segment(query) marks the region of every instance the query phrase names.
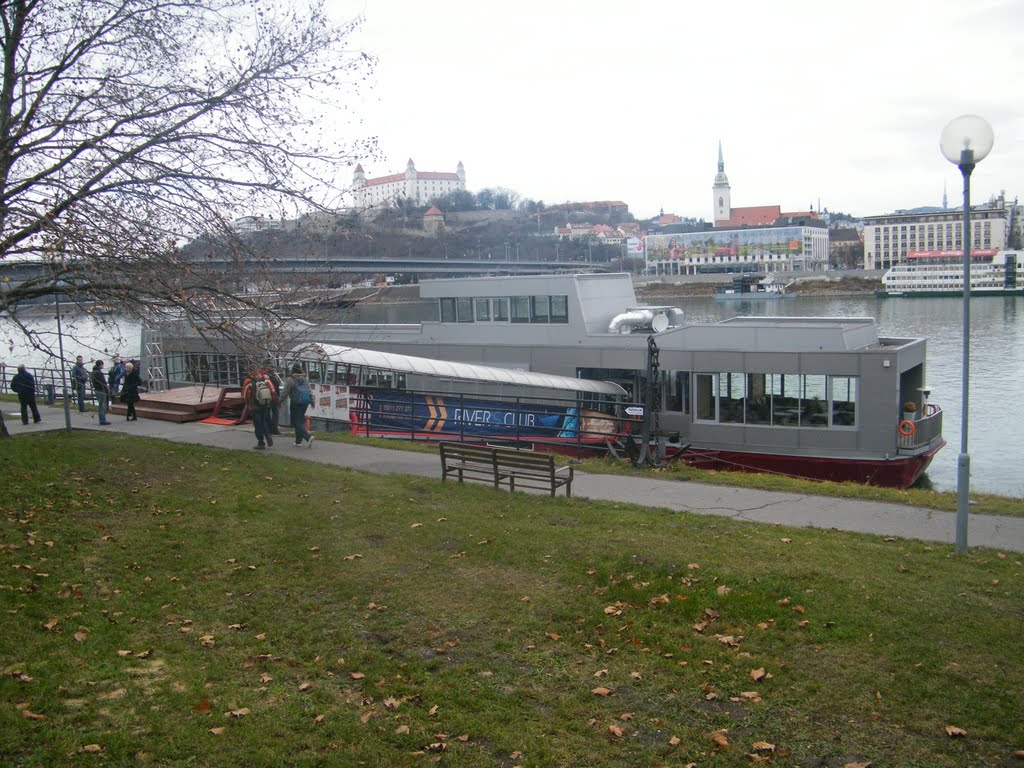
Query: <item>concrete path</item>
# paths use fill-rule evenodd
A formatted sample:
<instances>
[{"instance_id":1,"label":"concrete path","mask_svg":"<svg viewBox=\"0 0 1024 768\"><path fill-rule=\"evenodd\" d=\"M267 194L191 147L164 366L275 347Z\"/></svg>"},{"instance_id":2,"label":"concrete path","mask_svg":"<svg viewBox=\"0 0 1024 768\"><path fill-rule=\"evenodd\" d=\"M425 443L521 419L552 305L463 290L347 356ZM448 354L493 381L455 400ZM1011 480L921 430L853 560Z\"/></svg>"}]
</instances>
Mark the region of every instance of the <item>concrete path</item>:
<instances>
[{"instance_id":1,"label":"concrete path","mask_svg":"<svg viewBox=\"0 0 1024 768\"><path fill-rule=\"evenodd\" d=\"M951 544L955 543L955 514L923 508L855 500L746 489L644 477L593 474L576 471L573 487L574 497L606 500L762 523L833 529ZM294 447L289 428L266 455L276 454L380 474L401 474L440 478L440 464L437 455L325 441L316 442L312 449ZM144 419L127 423L123 417L113 417L111 426L99 427L95 414L71 414L72 428L111 431L248 452L256 442L250 427L218 426L199 423L180 424ZM1003 551L1024 552L1024 518L971 515L967 542L972 547L985 547ZM64 429L64 412L58 408L41 408L43 423L22 426L16 404L4 403L5 422L13 436L44 430Z\"/></svg>"}]
</instances>

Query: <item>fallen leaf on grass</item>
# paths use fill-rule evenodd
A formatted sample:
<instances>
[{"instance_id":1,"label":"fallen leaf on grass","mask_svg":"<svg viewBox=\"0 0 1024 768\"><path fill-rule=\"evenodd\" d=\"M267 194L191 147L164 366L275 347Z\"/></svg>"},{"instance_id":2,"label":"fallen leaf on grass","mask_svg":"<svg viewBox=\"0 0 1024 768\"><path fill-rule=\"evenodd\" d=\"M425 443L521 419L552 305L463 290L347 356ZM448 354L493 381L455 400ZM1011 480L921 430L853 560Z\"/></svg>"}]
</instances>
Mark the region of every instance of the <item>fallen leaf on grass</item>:
<instances>
[{"instance_id":1,"label":"fallen leaf on grass","mask_svg":"<svg viewBox=\"0 0 1024 768\"><path fill-rule=\"evenodd\" d=\"M966 730L952 725L946 725L945 728L946 734L952 738L966 737L967 733Z\"/></svg>"},{"instance_id":2,"label":"fallen leaf on grass","mask_svg":"<svg viewBox=\"0 0 1024 768\"><path fill-rule=\"evenodd\" d=\"M78 752L87 753L101 753L104 749L101 745L97 744L89 744L80 748Z\"/></svg>"},{"instance_id":3,"label":"fallen leaf on grass","mask_svg":"<svg viewBox=\"0 0 1024 768\"><path fill-rule=\"evenodd\" d=\"M750 672L750 676L756 683L766 678L766 674L765 670L762 666L762 668L752 669Z\"/></svg>"},{"instance_id":4,"label":"fallen leaf on grass","mask_svg":"<svg viewBox=\"0 0 1024 768\"><path fill-rule=\"evenodd\" d=\"M208 714L211 710L211 705L208 699L202 699L192 707L193 711L197 712L199 714Z\"/></svg>"},{"instance_id":5,"label":"fallen leaf on grass","mask_svg":"<svg viewBox=\"0 0 1024 768\"><path fill-rule=\"evenodd\" d=\"M259 679L262 684L270 683L273 679L271 675L265 672L261 674Z\"/></svg>"},{"instance_id":6,"label":"fallen leaf on grass","mask_svg":"<svg viewBox=\"0 0 1024 768\"><path fill-rule=\"evenodd\" d=\"M548 632L547 635L550 639L556 641L560 639L560 635L556 632L551 631L553 632Z\"/></svg>"},{"instance_id":7,"label":"fallen leaf on grass","mask_svg":"<svg viewBox=\"0 0 1024 768\"><path fill-rule=\"evenodd\" d=\"M410 729L408 725L400 725L395 729L395 734L400 735L405 735L410 733Z\"/></svg>"},{"instance_id":8,"label":"fallen leaf on grass","mask_svg":"<svg viewBox=\"0 0 1024 768\"><path fill-rule=\"evenodd\" d=\"M251 709L247 708L241 708L224 713L225 717L237 718L241 718L247 716L251 714Z\"/></svg>"},{"instance_id":9,"label":"fallen leaf on grass","mask_svg":"<svg viewBox=\"0 0 1024 768\"><path fill-rule=\"evenodd\" d=\"M716 591L719 596L724 596L728 594L732 591L732 588L728 587L724 585L720 585Z\"/></svg>"},{"instance_id":10,"label":"fallen leaf on grass","mask_svg":"<svg viewBox=\"0 0 1024 768\"><path fill-rule=\"evenodd\" d=\"M591 691L594 695L602 697L607 697L612 694L612 690L608 688L604 687L596 687Z\"/></svg>"},{"instance_id":11,"label":"fallen leaf on grass","mask_svg":"<svg viewBox=\"0 0 1024 768\"><path fill-rule=\"evenodd\" d=\"M775 752L775 745L771 743L764 741L758 741L753 744L753 750L760 752Z\"/></svg>"},{"instance_id":12,"label":"fallen leaf on grass","mask_svg":"<svg viewBox=\"0 0 1024 768\"><path fill-rule=\"evenodd\" d=\"M302 692L306 691L312 688L313 683L306 681L308 682L304 682L298 686L298 691Z\"/></svg>"},{"instance_id":13,"label":"fallen leaf on grass","mask_svg":"<svg viewBox=\"0 0 1024 768\"><path fill-rule=\"evenodd\" d=\"M22 714L23 718L36 721L48 719L46 715L34 713L26 709L22 709Z\"/></svg>"},{"instance_id":14,"label":"fallen leaf on grass","mask_svg":"<svg viewBox=\"0 0 1024 768\"><path fill-rule=\"evenodd\" d=\"M217 727L209 728L208 732L213 735L222 735L226 729L222 726Z\"/></svg>"},{"instance_id":15,"label":"fallen leaf on grass","mask_svg":"<svg viewBox=\"0 0 1024 768\"><path fill-rule=\"evenodd\" d=\"M869 768L873 764L869 762L865 763L848 763L843 766L843 768Z\"/></svg>"},{"instance_id":16,"label":"fallen leaf on grass","mask_svg":"<svg viewBox=\"0 0 1024 768\"><path fill-rule=\"evenodd\" d=\"M76 642L84 642L89 636L88 630L84 628L80 628L79 630L74 633L73 637Z\"/></svg>"},{"instance_id":17,"label":"fallen leaf on grass","mask_svg":"<svg viewBox=\"0 0 1024 768\"><path fill-rule=\"evenodd\" d=\"M360 554L351 554L353 555L344 556L342 560L348 561L352 561L357 559L361 559L364 557Z\"/></svg>"},{"instance_id":18,"label":"fallen leaf on grass","mask_svg":"<svg viewBox=\"0 0 1024 768\"><path fill-rule=\"evenodd\" d=\"M59 617L52 617L42 625L46 630L51 631L55 629L59 622Z\"/></svg>"},{"instance_id":19,"label":"fallen leaf on grass","mask_svg":"<svg viewBox=\"0 0 1024 768\"><path fill-rule=\"evenodd\" d=\"M359 680L365 678L365 674L360 672L353 672L349 674L352 680Z\"/></svg>"},{"instance_id":20,"label":"fallen leaf on grass","mask_svg":"<svg viewBox=\"0 0 1024 768\"><path fill-rule=\"evenodd\" d=\"M319 724L323 722L325 718L325 714L318 714L313 720L314 724Z\"/></svg>"},{"instance_id":21,"label":"fallen leaf on grass","mask_svg":"<svg viewBox=\"0 0 1024 768\"><path fill-rule=\"evenodd\" d=\"M681 743L681 739L676 736L672 736L669 740L669 745L674 747L679 745Z\"/></svg>"},{"instance_id":22,"label":"fallen leaf on grass","mask_svg":"<svg viewBox=\"0 0 1024 768\"><path fill-rule=\"evenodd\" d=\"M727 729L721 729L711 733L711 738L717 746L724 748L729 748L729 742L725 735L727 733Z\"/></svg>"},{"instance_id":23,"label":"fallen leaf on grass","mask_svg":"<svg viewBox=\"0 0 1024 768\"><path fill-rule=\"evenodd\" d=\"M396 710L401 706L401 701L393 697L387 697L382 703L386 709Z\"/></svg>"},{"instance_id":24,"label":"fallen leaf on grass","mask_svg":"<svg viewBox=\"0 0 1024 768\"><path fill-rule=\"evenodd\" d=\"M623 736L623 732L621 728L613 724L608 727L608 731L615 737L620 738Z\"/></svg>"}]
</instances>

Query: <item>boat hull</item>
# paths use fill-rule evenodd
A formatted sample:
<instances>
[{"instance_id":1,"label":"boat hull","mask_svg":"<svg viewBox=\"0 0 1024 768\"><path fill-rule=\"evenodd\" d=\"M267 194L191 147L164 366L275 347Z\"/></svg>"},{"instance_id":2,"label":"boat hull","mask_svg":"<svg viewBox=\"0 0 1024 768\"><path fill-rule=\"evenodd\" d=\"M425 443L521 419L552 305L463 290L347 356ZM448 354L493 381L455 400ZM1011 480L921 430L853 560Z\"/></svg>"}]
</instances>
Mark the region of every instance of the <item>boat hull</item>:
<instances>
[{"instance_id":1,"label":"boat hull","mask_svg":"<svg viewBox=\"0 0 1024 768\"><path fill-rule=\"evenodd\" d=\"M935 455L946 443L942 441L924 452L887 459L860 459L801 456L768 453L764 454L712 449L687 449L678 458L694 468L771 473L805 479L839 482L852 482L886 487L907 488L913 485L928 467Z\"/></svg>"}]
</instances>

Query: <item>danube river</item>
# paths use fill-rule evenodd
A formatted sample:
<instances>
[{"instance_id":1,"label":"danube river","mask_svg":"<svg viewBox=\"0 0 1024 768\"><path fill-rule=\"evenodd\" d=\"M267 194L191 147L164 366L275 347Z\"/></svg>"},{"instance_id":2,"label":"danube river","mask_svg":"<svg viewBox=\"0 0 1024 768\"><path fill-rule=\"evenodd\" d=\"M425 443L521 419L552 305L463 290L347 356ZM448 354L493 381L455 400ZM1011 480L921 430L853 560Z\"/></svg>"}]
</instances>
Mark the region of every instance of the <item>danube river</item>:
<instances>
[{"instance_id":1,"label":"danube river","mask_svg":"<svg viewBox=\"0 0 1024 768\"><path fill-rule=\"evenodd\" d=\"M869 317L876 319L881 336L928 338L927 383L932 389L930 401L943 407L946 447L939 452L926 474L935 489L954 490L960 439L962 335L962 300L958 298L878 299L871 296L833 297L801 297L755 302L717 302L711 297L660 297L645 303L680 306L691 323L714 322L736 315L828 316ZM1024 454L1024 426L1020 414L1024 401L1024 297L975 297L971 302L971 394L969 448L972 466L972 489L1024 498L1024 472L1017 463ZM77 342L64 345L67 360L80 353L90 360L117 352L123 356L139 357L139 328L121 322L116 332L87 318L71 319ZM346 317L347 322L414 322L423 318L436 319L436 307L413 302L380 306L366 305L358 318ZM22 346L18 332L5 320L0 318L0 328L6 347L2 352L9 378L17 362L42 365L43 356ZM37 328L52 328L52 314L36 318Z\"/></svg>"}]
</instances>

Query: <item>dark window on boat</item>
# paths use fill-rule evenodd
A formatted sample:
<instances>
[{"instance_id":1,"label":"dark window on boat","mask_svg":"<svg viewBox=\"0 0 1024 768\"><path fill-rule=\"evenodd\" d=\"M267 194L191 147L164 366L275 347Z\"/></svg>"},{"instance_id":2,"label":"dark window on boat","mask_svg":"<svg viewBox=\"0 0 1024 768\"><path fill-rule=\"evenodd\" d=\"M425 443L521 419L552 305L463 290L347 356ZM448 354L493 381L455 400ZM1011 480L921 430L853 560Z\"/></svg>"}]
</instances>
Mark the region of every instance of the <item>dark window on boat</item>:
<instances>
[{"instance_id":1,"label":"dark window on boat","mask_svg":"<svg viewBox=\"0 0 1024 768\"><path fill-rule=\"evenodd\" d=\"M457 319L459 323L470 323L474 322L473 311L473 299L469 298L456 298L457 312Z\"/></svg>"},{"instance_id":2,"label":"dark window on boat","mask_svg":"<svg viewBox=\"0 0 1024 768\"><path fill-rule=\"evenodd\" d=\"M663 377L664 407L666 411L689 413L689 372L669 370L662 372Z\"/></svg>"},{"instance_id":3,"label":"dark window on boat","mask_svg":"<svg viewBox=\"0 0 1024 768\"><path fill-rule=\"evenodd\" d=\"M489 299L475 299L475 320L479 322L491 321L491 305Z\"/></svg>"},{"instance_id":4,"label":"dark window on boat","mask_svg":"<svg viewBox=\"0 0 1024 768\"><path fill-rule=\"evenodd\" d=\"M454 298L440 298L440 321L443 323L452 323L456 322L456 306Z\"/></svg>"},{"instance_id":5,"label":"dark window on boat","mask_svg":"<svg viewBox=\"0 0 1024 768\"><path fill-rule=\"evenodd\" d=\"M799 426L799 408L800 376L796 374L771 374L772 407L772 424L778 426Z\"/></svg>"},{"instance_id":6,"label":"dark window on boat","mask_svg":"<svg viewBox=\"0 0 1024 768\"><path fill-rule=\"evenodd\" d=\"M719 373L719 421L723 423L744 423L744 413L746 396L745 377L743 373L727 373Z\"/></svg>"},{"instance_id":7,"label":"dark window on boat","mask_svg":"<svg viewBox=\"0 0 1024 768\"><path fill-rule=\"evenodd\" d=\"M568 301L567 296L561 295L551 296L550 307L551 311L550 318L550 322L564 324L568 323Z\"/></svg>"},{"instance_id":8,"label":"dark window on boat","mask_svg":"<svg viewBox=\"0 0 1024 768\"><path fill-rule=\"evenodd\" d=\"M704 421L716 421L716 402L715 381L717 374L702 373L696 375L696 394L695 403L696 419Z\"/></svg>"},{"instance_id":9,"label":"dark window on boat","mask_svg":"<svg viewBox=\"0 0 1024 768\"><path fill-rule=\"evenodd\" d=\"M547 296L533 296L531 299L531 323L548 323L550 319L550 298Z\"/></svg>"},{"instance_id":10,"label":"dark window on boat","mask_svg":"<svg viewBox=\"0 0 1024 768\"><path fill-rule=\"evenodd\" d=\"M531 303L529 296L517 296L510 299L511 313L511 323L530 323Z\"/></svg>"},{"instance_id":11,"label":"dark window on boat","mask_svg":"<svg viewBox=\"0 0 1024 768\"><path fill-rule=\"evenodd\" d=\"M768 374L747 374L746 424L767 425L771 423L771 397L767 387Z\"/></svg>"}]
</instances>

